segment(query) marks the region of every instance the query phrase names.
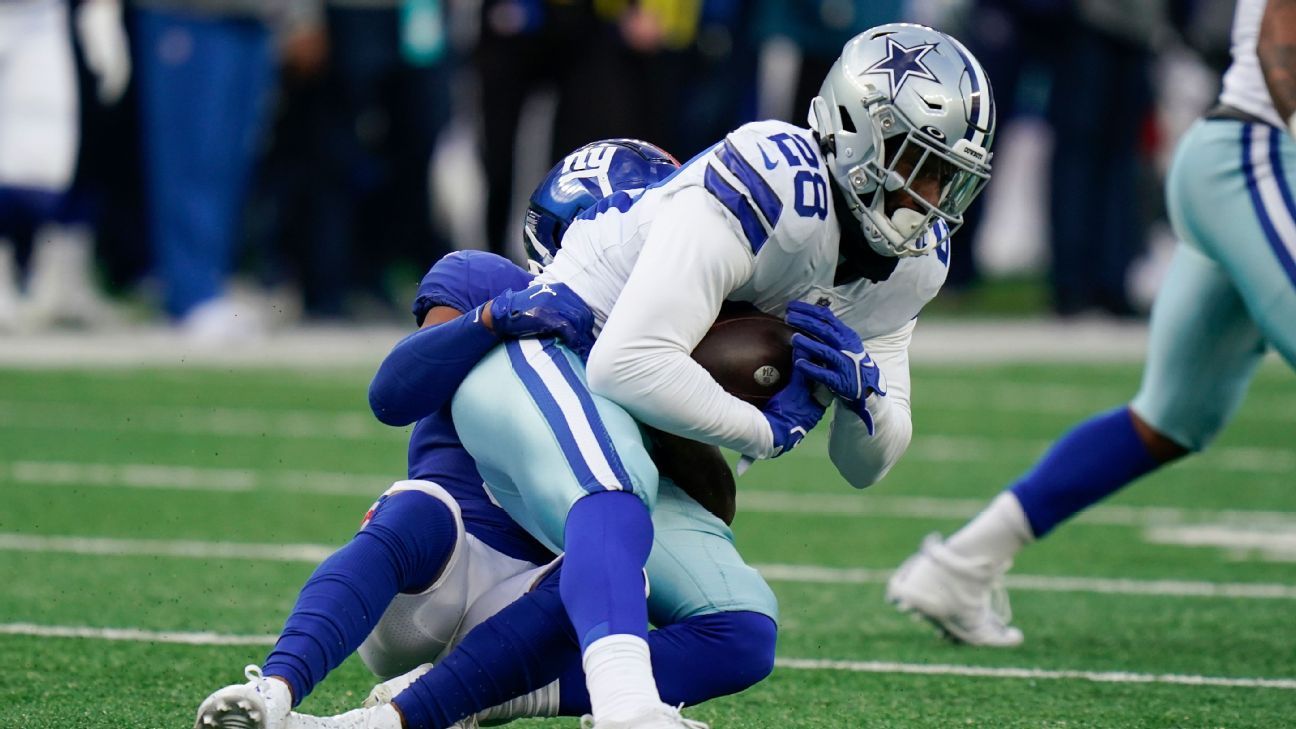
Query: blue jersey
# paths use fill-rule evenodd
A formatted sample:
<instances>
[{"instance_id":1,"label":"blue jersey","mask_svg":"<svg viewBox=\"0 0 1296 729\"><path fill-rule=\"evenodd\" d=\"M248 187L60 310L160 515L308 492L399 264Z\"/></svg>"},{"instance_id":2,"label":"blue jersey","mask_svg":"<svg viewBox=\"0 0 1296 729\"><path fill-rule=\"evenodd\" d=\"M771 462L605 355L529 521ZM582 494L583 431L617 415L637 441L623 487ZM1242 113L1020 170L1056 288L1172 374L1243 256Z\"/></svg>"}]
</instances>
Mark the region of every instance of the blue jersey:
<instances>
[{"instance_id":1,"label":"blue jersey","mask_svg":"<svg viewBox=\"0 0 1296 729\"><path fill-rule=\"evenodd\" d=\"M488 497L474 462L459 440L448 405L417 422L411 435L408 452L408 478L435 482L447 490L459 504L467 532L505 555L539 564L551 561L553 554L532 537ZM462 312L469 312L507 289L519 290L527 287L532 277L524 270L497 255L476 251L460 251L444 257L433 266L422 280L412 310L420 323L430 309L437 306L448 306Z\"/></svg>"}]
</instances>

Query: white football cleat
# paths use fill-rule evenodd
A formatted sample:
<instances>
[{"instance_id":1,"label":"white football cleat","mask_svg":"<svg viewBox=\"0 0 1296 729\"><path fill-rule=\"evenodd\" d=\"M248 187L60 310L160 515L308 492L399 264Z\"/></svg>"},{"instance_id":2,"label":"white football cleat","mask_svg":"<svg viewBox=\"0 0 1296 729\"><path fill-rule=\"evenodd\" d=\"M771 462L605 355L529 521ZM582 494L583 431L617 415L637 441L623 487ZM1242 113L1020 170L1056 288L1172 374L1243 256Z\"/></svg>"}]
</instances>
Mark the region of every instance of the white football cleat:
<instances>
[{"instance_id":1,"label":"white football cleat","mask_svg":"<svg viewBox=\"0 0 1296 729\"><path fill-rule=\"evenodd\" d=\"M373 688L362 704L364 708L371 709L392 703L393 699L434 667L432 663L425 663L406 673L378 684ZM480 725L475 715L461 720L446 729L479 729Z\"/></svg>"},{"instance_id":2,"label":"white football cleat","mask_svg":"<svg viewBox=\"0 0 1296 729\"><path fill-rule=\"evenodd\" d=\"M385 704L391 703L394 698L425 674L433 668L432 663L425 663L406 673L375 685L361 705L365 708L373 708Z\"/></svg>"},{"instance_id":3,"label":"white football cleat","mask_svg":"<svg viewBox=\"0 0 1296 729\"><path fill-rule=\"evenodd\" d=\"M380 707L356 709L339 715L320 717L291 712L288 717L284 729L403 729L403 723L399 714L391 704L385 704Z\"/></svg>"},{"instance_id":4,"label":"white football cleat","mask_svg":"<svg viewBox=\"0 0 1296 729\"><path fill-rule=\"evenodd\" d=\"M595 721L592 716L586 715L581 718L580 729L709 729L708 725L700 721L688 719L682 716L679 708L663 704L659 704L648 709L631 719L623 721Z\"/></svg>"},{"instance_id":5,"label":"white football cleat","mask_svg":"<svg viewBox=\"0 0 1296 729\"><path fill-rule=\"evenodd\" d=\"M1024 634L1010 624L1011 612L1001 578L1012 562L997 564L957 554L946 546L939 534L933 533L925 538L919 551L904 562L888 581L885 598L900 610L923 617L954 641L977 646L1012 647L1022 644Z\"/></svg>"},{"instance_id":6,"label":"white football cleat","mask_svg":"<svg viewBox=\"0 0 1296 729\"><path fill-rule=\"evenodd\" d=\"M244 669L248 683L227 686L211 694L199 707L194 729L284 729L291 707L291 692L283 682L263 677L259 667L251 664Z\"/></svg>"}]
</instances>

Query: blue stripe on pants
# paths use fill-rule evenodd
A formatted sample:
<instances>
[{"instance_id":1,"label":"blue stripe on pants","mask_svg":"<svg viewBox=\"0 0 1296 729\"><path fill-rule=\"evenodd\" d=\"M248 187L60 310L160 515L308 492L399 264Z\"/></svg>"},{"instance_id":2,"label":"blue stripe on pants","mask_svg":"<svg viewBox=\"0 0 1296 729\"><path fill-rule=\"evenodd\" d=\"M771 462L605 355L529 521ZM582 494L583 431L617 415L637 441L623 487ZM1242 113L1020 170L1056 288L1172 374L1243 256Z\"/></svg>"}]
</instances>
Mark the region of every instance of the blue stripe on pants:
<instances>
[{"instance_id":1,"label":"blue stripe on pants","mask_svg":"<svg viewBox=\"0 0 1296 729\"><path fill-rule=\"evenodd\" d=\"M1253 132L1258 126L1253 124L1244 124L1242 128L1242 159L1244 173L1249 194L1258 219L1273 252L1291 281L1296 286L1296 263L1276 227L1260 191L1260 180L1252 160ZM1279 130L1270 127L1268 160L1270 164L1269 174L1276 182L1287 210L1275 212L1296 221L1296 205L1293 205L1291 193L1285 183L1280 159L1278 154Z\"/></svg>"},{"instance_id":2,"label":"blue stripe on pants","mask_svg":"<svg viewBox=\"0 0 1296 729\"><path fill-rule=\"evenodd\" d=\"M634 491L633 483L612 446L612 438L605 427L588 390L576 375L566 357L553 338L509 341L505 346L513 369L536 404L559 443L563 456L582 488L592 493L607 490ZM539 362L534 365L525 349L530 349ZM542 367L552 367L547 376L540 371Z\"/></svg>"}]
</instances>

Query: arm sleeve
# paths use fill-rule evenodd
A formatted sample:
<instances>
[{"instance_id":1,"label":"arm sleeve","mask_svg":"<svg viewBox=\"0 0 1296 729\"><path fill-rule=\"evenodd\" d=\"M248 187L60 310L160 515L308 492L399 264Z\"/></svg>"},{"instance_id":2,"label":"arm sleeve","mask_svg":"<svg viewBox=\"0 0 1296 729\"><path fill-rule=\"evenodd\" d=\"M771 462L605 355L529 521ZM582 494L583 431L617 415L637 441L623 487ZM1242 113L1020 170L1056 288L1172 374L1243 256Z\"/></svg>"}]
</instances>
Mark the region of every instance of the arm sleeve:
<instances>
[{"instance_id":1,"label":"arm sleeve","mask_svg":"<svg viewBox=\"0 0 1296 729\"><path fill-rule=\"evenodd\" d=\"M894 332L864 341L865 349L875 361L886 379L887 394L883 397L870 394L867 404L875 425L875 435L869 436L863 422L857 415L838 403L831 424L829 447L830 458L844 478L855 488L865 488L879 481L898 461L909 445L912 434L908 348L916 322L912 320Z\"/></svg>"},{"instance_id":2,"label":"arm sleeve","mask_svg":"<svg viewBox=\"0 0 1296 729\"><path fill-rule=\"evenodd\" d=\"M644 423L672 434L731 449L756 458L768 457L772 449L772 434L767 420L757 408L726 393L690 354L713 323L726 296L752 276L755 255L734 229L717 203L702 188L688 188L674 195L655 220L634 267L590 355L586 372L591 390L614 401Z\"/></svg>"},{"instance_id":3,"label":"arm sleeve","mask_svg":"<svg viewBox=\"0 0 1296 729\"><path fill-rule=\"evenodd\" d=\"M447 404L471 369L500 340L479 321L476 310L445 322L419 330L399 342L382 362L371 383L369 390L369 405L379 421L391 426L404 426L431 414Z\"/></svg>"}]
</instances>

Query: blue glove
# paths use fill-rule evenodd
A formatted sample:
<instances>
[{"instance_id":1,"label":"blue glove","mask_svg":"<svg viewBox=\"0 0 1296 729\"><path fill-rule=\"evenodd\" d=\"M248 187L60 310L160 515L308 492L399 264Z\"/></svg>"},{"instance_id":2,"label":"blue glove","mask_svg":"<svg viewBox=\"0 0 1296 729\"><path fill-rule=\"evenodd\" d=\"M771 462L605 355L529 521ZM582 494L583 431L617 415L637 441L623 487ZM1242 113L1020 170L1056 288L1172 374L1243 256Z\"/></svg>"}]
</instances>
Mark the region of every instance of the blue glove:
<instances>
[{"instance_id":1,"label":"blue glove","mask_svg":"<svg viewBox=\"0 0 1296 729\"><path fill-rule=\"evenodd\" d=\"M797 445L820 420L826 408L813 397L813 383L801 372L794 368L787 385L771 398L762 411L770 425L773 435L774 457L787 453Z\"/></svg>"},{"instance_id":2,"label":"blue glove","mask_svg":"<svg viewBox=\"0 0 1296 729\"><path fill-rule=\"evenodd\" d=\"M874 423L865 403L869 393L886 394L884 377L865 349L858 334L843 323L826 307L795 301L789 304L786 319L789 325L804 332L793 335L794 370L829 389L862 419L870 436L874 433Z\"/></svg>"},{"instance_id":3,"label":"blue glove","mask_svg":"<svg viewBox=\"0 0 1296 729\"><path fill-rule=\"evenodd\" d=\"M562 283L548 284L537 284L518 292L506 290L489 302L493 331L502 338L522 338L542 336L557 336L569 348L583 359L587 358L594 341L593 329L594 315L582 299Z\"/></svg>"}]
</instances>

